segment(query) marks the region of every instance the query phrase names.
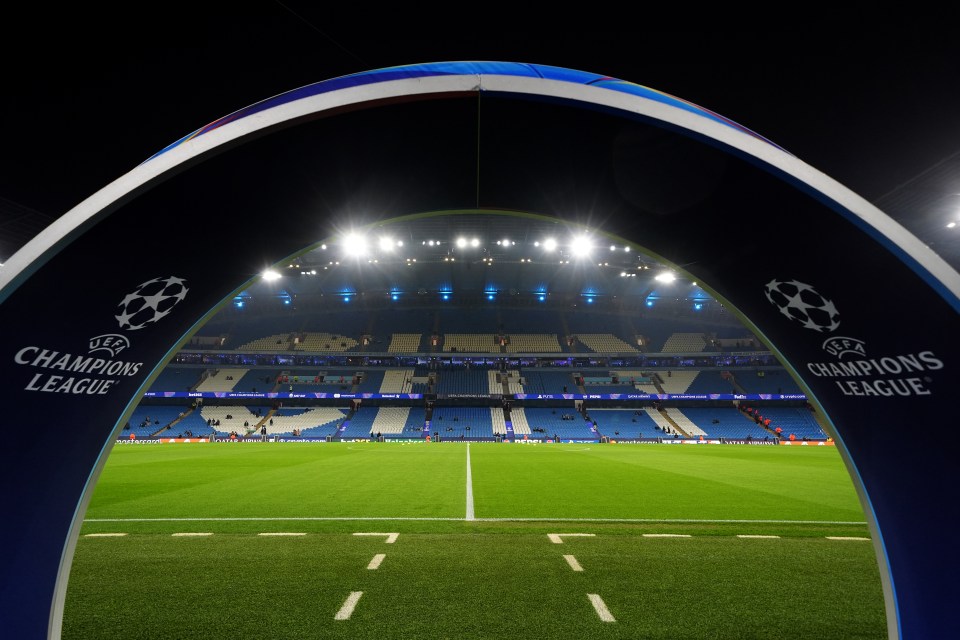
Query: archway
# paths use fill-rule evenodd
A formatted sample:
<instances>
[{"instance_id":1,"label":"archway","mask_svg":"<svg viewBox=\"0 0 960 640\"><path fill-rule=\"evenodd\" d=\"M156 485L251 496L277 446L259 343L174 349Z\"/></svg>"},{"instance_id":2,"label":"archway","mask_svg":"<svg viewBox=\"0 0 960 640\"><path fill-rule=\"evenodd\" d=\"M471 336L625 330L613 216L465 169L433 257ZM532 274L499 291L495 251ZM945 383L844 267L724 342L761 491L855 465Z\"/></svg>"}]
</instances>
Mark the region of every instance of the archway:
<instances>
[{"instance_id":1,"label":"archway","mask_svg":"<svg viewBox=\"0 0 960 640\"><path fill-rule=\"evenodd\" d=\"M868 203L772 144L711 112L647 88L594 74L526 64L467 62L392 68L323 82L289 92L228 116L184 138L82 203L7 262L0 283L0 321L8 334L1 367L11 391L6 465L3 546L13 552L3 568L3 615L12 634L23 638L58 637L66 579L85 504L118 428L152 379L213 308L266 265L275 264L338 224L442 210L515 210L592 224L651 248L711 286L753 322L766 341L801 378L818 407L829 416L870 521L883 576L891 637L923 638L956 632L957 624L942 600L956 592L952 576L957 562L926 542L952 504L949 451L918 438L894 436L905 425L936 425L949 411L949 376L958 351L950 336L958 306L960 276L926 247ZM125 313L132 298L156 294L143 286L159 278L171 287L152 315L134 320ZM81 427L85 437L74 440L58 437L65 424ZM162 251L137 246L145 236Z\"/></svg>"}]
</instances>

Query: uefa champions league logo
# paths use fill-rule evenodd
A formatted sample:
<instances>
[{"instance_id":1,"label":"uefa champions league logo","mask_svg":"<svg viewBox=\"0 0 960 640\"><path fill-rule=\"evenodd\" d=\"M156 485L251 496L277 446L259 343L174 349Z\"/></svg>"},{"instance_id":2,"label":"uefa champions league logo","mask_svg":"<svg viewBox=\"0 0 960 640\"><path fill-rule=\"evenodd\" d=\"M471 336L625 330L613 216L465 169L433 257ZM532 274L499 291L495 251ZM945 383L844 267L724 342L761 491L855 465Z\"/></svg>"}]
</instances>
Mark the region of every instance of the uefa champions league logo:
<instances>
[{"instance_id":1,"label":"uefa champions league logo","mask_svg":"<svg viewBox=\"0 0 960 640\"><path fill-rule=\"evenodd\" d=\"M769 302L778 308L783 315L792 320L798 322L805 328L820 332L833 332L840 326L839 313L833 302L819 293L810 285L795 280L781 281L773 279L765 287L765 294Z\"/></svg>"},{"instance_id":2,"label":"uefa champions league logo","mask_svg":"<svg viewBox=\"0 0 960 640\"><path fill-rule=\"evenodd\" d=\"M188 291L183 278L171 276L164 278L154 278L143 283L125 297L118 305L119 313L115 317L122 329L129 330L138 330L161 319L170 313L175 305L184 299Z\"/></svg>"}]
</instances>

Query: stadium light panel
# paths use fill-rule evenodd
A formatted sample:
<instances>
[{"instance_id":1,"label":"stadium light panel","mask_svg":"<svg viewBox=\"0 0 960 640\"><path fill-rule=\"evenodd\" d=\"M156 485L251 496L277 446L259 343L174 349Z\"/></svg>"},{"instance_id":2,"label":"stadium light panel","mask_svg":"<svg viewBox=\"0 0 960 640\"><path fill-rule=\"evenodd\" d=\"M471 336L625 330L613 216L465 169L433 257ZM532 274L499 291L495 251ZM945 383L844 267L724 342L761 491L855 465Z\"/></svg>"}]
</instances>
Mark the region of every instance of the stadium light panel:
<instances>
[{"instance_id":1,"label":"stadium light panel","mask_svg":"<svg viewBox=\"0 0 960 640\"><path fill-rule=\"evenodd\" d=\"M675 281L676 277L674 273L668 272L663 272L655 276L655 280L664 283L669 283Z\"/></svg>"},{"instance_id":2,"label":"stadium light panel","mask_svg":"<svg viewBox=\"0 0 960 640\"><path fill-rule=\"evenodd\" d=\"M276 280L282 277L280 273L271 269L267 269L262 274L262 278L267 281L271 281Z\"/></svg>"}]
</instances>

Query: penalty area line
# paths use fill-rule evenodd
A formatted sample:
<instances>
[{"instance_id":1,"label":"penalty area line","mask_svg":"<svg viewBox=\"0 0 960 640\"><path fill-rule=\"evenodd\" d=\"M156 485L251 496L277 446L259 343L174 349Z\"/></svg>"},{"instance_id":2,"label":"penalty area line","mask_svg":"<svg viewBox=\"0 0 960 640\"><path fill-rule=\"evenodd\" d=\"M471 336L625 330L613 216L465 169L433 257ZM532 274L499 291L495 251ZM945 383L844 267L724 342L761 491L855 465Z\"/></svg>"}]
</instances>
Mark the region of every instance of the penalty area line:
<instances>
[{"instance_id":1,"label":"penalty area line","mask_svg":"<svg viewBox=\"0 0 960 640\"><path fill-rule=\"evenodd\" d=\"M385 542L389 544L395 543L400 533L367 532L356 532L352 534L355 536L386 536Z\"/></svg>"}]
</instances>

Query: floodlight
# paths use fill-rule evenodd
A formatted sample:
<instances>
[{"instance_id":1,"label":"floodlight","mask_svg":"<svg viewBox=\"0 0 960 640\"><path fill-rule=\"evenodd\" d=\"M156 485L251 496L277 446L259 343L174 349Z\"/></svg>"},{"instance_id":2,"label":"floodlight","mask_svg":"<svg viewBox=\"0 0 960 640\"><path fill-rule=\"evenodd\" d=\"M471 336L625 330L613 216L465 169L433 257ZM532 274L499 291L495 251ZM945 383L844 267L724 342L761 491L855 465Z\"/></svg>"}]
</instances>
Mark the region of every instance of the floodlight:
<instances>
[{"instance_id":1,"label":"floodlight","mask_svg":"<svg viewBox=\"0 0 960 640\"><path fill-rule=\"evenodd\" d=\"M572 239L570 245L570 249L573 255L577 257L585 257L589 255L593 247L592 242L589 237L585 235L577 236Z\"/></svg>"},{"instance_id":2,"label":"floodlight","mask_svg":"<svg viewBox=\"0 0 960 640\"><path fill-rule=\"evenodd\" d=\"M350 233L344 239L343 244L344 252L348 255L359 257L366 255L368 249L366 237L356 233Z\"/></svg>"}]
</instances>

